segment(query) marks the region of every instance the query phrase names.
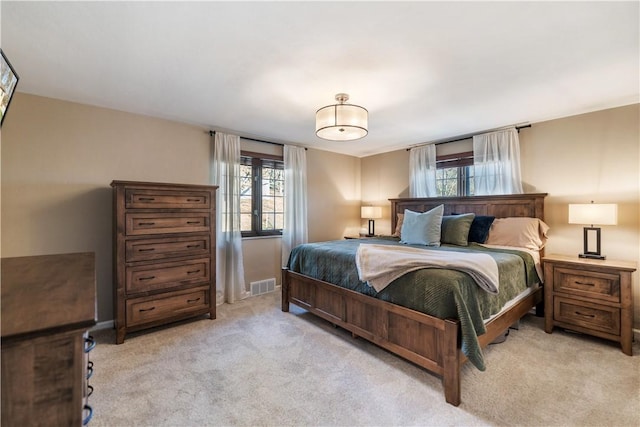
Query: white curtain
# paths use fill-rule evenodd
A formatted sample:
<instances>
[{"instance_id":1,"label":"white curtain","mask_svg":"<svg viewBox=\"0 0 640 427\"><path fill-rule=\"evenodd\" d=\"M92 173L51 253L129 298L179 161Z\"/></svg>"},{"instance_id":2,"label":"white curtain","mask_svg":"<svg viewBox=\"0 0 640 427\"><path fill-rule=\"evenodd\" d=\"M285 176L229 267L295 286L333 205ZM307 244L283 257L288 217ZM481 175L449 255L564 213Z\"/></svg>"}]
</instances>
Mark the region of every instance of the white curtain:
<instances>
[{"instance_id":1,"label":"white curtain","mask_svg":"<svg viewBox=\"0 0 640 427\"><path fill-rule=\"evenodd\" d=\"M514 128L473 136L474 165L474 195L519 194L523 193L521 180L519 143L518 132Z\"/></svg>"},{"instance_id":2,"label":"white curtain","mask_svg":"<svg viewBox=\"0 0 640 427\"><path fill-rule=\"evenodd\" d=\"M308 242L307 219L307 182L306 159L306 149L299 147L284 145L284 152L285 184L285 193L284 197L285 209L285 217L282 241L282 265L286 266L291 249L300 244Z\"/></svg>"},{"instance_id":3,"label":"white curtain","mask_svg":"<svg viewBox=\"0 0 640 427\"><path fill-rule=\"evenodd\" d=\"M216 303L221 304L225 302L232 303L248 296L245 285L243 261L240 216L240 137L216 132L212 147L211 178L212 184L217 185L216 228Z\"/></svg>"},{"instance_id":4,"label":"white curtain","mask_svg":"<svg viewBox=\"0 0 640 427\"><path fill-rule=\"evenodd\" d=\"M410 197L437 197L436 182L436 151L435 144L429 144L423 146L415 147L410 150L410 183L409 187L410 193Z\"/></svg>"}]
</instances>

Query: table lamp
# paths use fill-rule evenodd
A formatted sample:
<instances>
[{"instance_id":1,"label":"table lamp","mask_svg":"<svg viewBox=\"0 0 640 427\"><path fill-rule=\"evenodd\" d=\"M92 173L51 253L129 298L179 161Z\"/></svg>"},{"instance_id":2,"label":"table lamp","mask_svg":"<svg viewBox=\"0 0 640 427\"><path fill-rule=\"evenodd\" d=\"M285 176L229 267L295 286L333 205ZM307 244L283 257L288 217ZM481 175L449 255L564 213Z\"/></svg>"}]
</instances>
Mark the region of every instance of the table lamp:
<instances>
[{"instance_id":1,"label":"table lamp","mask_svg":"<svg viewBox=\"0 0 640 427\"><path fill-rule=\"evenodd\" d=\"M382 216L382 211L381 207L377 206L361 206L361 218L368 219L368 232L367 237L374 236L374 219L381 218Z\"/></svg>"},{"instance_id":2,"label":"table lamp","mask_svg":"<svg viewBox=\"0 0 640 427\"><path fill-rule=\"evenodd\" d=\"M601 229L593 225L617 225L617 204L596 204L592 202L588 204L569 204L569 224L579 224L590 225L584 227L583 236L584 252L578 255L581 258L600 259L604 260L606 257L601 254ZM595 249L592 241L595 236Z\"/></svg>"}]
</instances>

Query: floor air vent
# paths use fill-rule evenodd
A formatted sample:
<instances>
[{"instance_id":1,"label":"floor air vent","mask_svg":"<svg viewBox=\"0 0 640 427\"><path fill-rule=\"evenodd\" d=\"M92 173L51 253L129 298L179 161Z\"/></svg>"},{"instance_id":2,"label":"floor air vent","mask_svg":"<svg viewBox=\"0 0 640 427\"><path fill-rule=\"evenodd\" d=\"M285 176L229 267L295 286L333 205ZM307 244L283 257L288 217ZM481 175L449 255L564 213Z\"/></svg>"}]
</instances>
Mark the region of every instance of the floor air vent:
<instances>
[{"instance_id":1,"label":"floor air vent","mask_svg":"<svg viewBox=\"0 0 640 427\"><path fill-rule=\"evenodd\" d=\"M274 291L276 286L276 278L270 278L268 279L252 282L250 282L251 288L251 295L254 296Z\"/></svg>"}]
</instances>

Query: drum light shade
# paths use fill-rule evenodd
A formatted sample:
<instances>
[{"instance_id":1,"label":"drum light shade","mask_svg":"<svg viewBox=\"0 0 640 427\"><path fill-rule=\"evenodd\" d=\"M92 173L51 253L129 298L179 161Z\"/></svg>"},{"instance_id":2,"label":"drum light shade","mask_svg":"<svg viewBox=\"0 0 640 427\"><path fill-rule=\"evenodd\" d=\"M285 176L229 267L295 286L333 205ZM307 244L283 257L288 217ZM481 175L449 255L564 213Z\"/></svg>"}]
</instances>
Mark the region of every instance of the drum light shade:
<instances>
[{"instance_id":1,"label":"drum light shade","mask_svg":"<svg viewBox=\"0 0 640 427\"><path fill-rule=\"evenodd\" d=\"M338 93L335 98L339 103L321 108L316 112L316 135L323 139L334 141L345 141L356 140L362 138L368 134L368 111L364 108L360 106L345 103L349 98L348 94Z\"/></svg>"}]
</instances>

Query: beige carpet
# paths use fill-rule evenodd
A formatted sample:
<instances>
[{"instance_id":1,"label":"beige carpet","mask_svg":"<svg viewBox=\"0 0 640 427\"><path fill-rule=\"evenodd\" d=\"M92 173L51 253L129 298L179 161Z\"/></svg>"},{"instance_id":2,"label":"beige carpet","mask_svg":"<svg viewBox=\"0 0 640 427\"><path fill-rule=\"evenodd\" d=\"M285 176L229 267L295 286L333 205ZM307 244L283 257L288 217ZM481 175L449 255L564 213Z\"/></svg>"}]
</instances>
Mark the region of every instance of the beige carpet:
<instances>
[{"instance_id":1,"label":"beige carpet","mask_svg":"<svg viewBox=\"0 0 640 427\"><path fill-rule=\"evenodd\" d=\"M615 344L558 330L550 335L544 333L541 318L526 315L519 330L512 332L505 343L493 345L486 350L487 371L481 372L469 364L465 365L462 376L462 404L457 408L445 403L440 379L413 365L361 339L352 339L350 334L292 305L291 313L280 312L280 297L278 292L219 307L217 320L200 319L129 336L124 344L115 346L113 330L94 331L98 344L90 356L95 364L95 373L90 382L96 390L89 400L96 412L90 426L307 426L452 426L456 425L605 426L640 426L640 344L634 343L634 357L625 356Z\"/></svg>"}]
</instances>

